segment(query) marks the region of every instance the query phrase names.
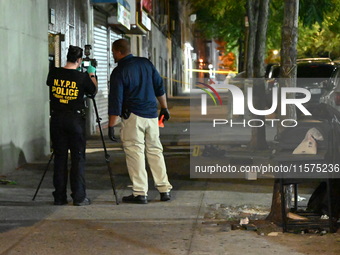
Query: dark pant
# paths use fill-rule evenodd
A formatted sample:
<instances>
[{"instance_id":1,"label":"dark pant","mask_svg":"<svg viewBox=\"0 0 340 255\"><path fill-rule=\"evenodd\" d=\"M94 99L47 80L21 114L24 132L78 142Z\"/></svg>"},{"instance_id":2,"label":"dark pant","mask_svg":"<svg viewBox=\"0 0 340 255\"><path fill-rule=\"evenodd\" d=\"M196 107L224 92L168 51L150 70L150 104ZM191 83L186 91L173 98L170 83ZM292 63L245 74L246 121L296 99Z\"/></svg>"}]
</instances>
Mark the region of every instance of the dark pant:
<instances>
[{"instance_id":1,"label":"dark pant","mask_svg":"<svg viewBox=\"0 0 340 255\"><path fill-rule=\"evenodd\" d=\"M86 147L85 124L85 119L80 113L74 112L54 112L51 116L51 134L52 146L54 153L54 171L53 182L55 189L53 193L55 201L65 201L67 198L68 163L68 150L70 150L71 156L70 183L72 193L71 196L74 202L82 202L86 196L85 177L84 179L85 169L85 151Z\"/></svg>"}]
</instances>

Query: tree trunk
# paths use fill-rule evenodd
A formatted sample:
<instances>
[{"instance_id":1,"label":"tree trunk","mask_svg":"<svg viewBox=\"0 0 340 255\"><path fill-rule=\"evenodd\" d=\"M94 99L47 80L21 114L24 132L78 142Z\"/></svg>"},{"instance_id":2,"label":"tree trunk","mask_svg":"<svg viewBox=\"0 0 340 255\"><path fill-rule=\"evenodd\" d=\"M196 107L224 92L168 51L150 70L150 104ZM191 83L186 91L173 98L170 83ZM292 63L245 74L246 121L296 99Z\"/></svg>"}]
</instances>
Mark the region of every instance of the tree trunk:
<instances>
[{"instance_id":1,"label":"tree trunk","mask_svg":"<svg viewBox=\"0 0 340 255\"><path fill-rule=\"evenodd\" d=\"M280 87L296 87L296 57L297 55L296 50L298 35L298 18L299 0L285 0L284 15L284 19L282 29L282 37L281 60L281 72ZM277 221L278 219L282 219L281 204L281 197L278 180L276 180L274 185L273 196L271 211L267 219L270 220ZM283 119L296 119L296 111L295 106L289 106L287 110L287 116L281 117L279 118ZM278 132L282 131L279 125L278 127ZM294 95L289 95L290 97L294 97Z\"/></svg>"},{"instance_id":2,"label":"tree trunk","mask_svg":"<svg viewBox=\"0 0 340 255\"><path fill-rule=\"evenodd\" d=\"M238 53L239 51L238 60L238 72L240 72L244 71L244 67L245 63L244 58L245 60L244 42L245 41L240 38L238 41ZM245 29L245 33L247 33L247 29ZM245 34L245 38L246 40L246 36Z\"/></svg>"},{"instance_id":3,"label":"tree trunk","mask_svg":"<svg viewBox=\"0 0 340 255\"><path fill-rule=\"evenodd\" d=\"M250 23L250 33L253 37L249 36L249 41L248 45L252 47L253 52L252 60L251 60L253 69L246 73L248 78L253 78L253 90L254 108L260 110L264 110L266 106L264 98L265 92L265 82L263 78L265 73L264 61L265 57L266 39L267 28L268 20L269 0L259 0L261 1L248 0L248 15ZM266 140L266 133L265 124L261 127L256 127L252 128L252 134L250 144L250 148L258 150L267 149L268 147ZM253 116L257 119L261 119L262 123L265 123L265 116ZM252 77L248 76L253 73Z\"/></svg>"},{"instance_id":4,"label":"tree trunk","mask_svg":"<svg viewBox=\"0 0 340 255\"><path fill-rule=\"evenodd\" d=\"M268 148L268 145L266 141L266 135L265 116L263 116L253 115L254 119L259 119L258 123L254 123L254 125L259 125L259 127L252 127L252 131L251 138L249 145L249 147L253 150L264 150ZM253 81L253 100L254 108L258 110L264 110L265 108L265 100L263 99L263 95L265 95L265 84L264 78L254 78ZM262 126L260 125L264 123Z\"/></svg>"},{"instance_id":5,"label":"tree trunk","mask_svg":"<svg viewBox=\"0 0 340 255\"><path fill-rule=\"evenodd\" d=\"M296 87L296 74L297 70L296 65L297 52L298 28L298 16L299 0L285 0L284 15L284 19L282 29L281 59L280 82L280 87ZM287 115L279 117L282 119L296 119L296 110L295 105L287 105ZM296 94L288 94L287 97L294 98ZM279 126L278 134L282 131L283 127Z\"/></svg>"},{"instance_id":6,"label":"tree trunk","mask_svg":"<svg viewBox=\"0 0 340 255\"><path fill-rule=\"evenodd\" d=\"M266 47L266 39L268 22L269 4L269 0L261 0L259 4L258 17L257 31L256 38L256 47L254 59L254 72L255 78L260 78L264 77L265 73L265 68L264 64Z\"/></svg>"},{"instance_id":7,"label":"tree trunk","mask_svg":"<svg viewBox=\"0 0 340 255\"><path fill-rule=\"evenodd\" d=\"M246 78L253 78L254 76L254 63L256 36L257 32L258 16L259 1L249 0L247 2L247 13L249 24L249 33L247 47L247 51L246 72Z\"/></svg>"},{"instance_id":8,"label":"tree trunk","mask_svg":"<svg viewBox=\"0 0 340 255\"><path fill-rule=\"evenodd\" d=\"M279 181L277 178L274 183L273 190L273 194L272 201L271 210L268 216L267 215L267 220L269 220L273 222L278 223L282 222L282 218L281 201L281 194L280 190Z\"/></svg>"}]
</instances>

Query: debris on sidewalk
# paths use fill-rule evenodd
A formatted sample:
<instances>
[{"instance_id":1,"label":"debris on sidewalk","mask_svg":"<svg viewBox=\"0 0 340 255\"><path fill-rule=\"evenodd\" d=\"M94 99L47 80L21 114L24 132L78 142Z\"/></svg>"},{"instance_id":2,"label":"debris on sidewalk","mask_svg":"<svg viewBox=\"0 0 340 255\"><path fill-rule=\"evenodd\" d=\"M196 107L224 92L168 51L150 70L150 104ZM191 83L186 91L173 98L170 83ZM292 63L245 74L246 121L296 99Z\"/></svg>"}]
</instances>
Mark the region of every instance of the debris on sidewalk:
<instances>
[{"instance_id":1,"label":"debris on sidewalk","mask_svg":"<svg viewBox=\"0 0 340 255\"><path fill-rule=\"evenodd\" d=\"M257 231L257 227L253 224L244 224L246 225L242 225L245 230L250 231Z\"/></svg>"},{"instance_id":2,"label":"debris on sidewalk","mask_svg":"<svg viewBox=\"0 0 340 255\"><path fill-rule=\"evenodd\" d=\"M321 236L325 235L326 233L327 235L327 231L326 230L322 230L320 233Z\"/></svg>"},{"instance_id":3,"label":"debris on sidewalk","mask_svg":"<svg viewBox=\"0 0 340 255\"><path fill-rule=\"evenodd\" d=\"M269 212L269 208L262 207L253 205L231 206L223 204L216 203L214 204L207 205L206 210L204 215L204 219L203 224L211 226L214 223L221 226L219 232L227 232L231 230L237 230L258 231L258 227L250 221L257 220L264 220Z\"/></svg>"},{"instance_id":4,"label":"debris on sidewalk","mask_svg":"<svg viewBox=\"0 0 340 255\"><path fill-rule=\"evenodd\" d=\"M327 215L323 215L319 218L323 220L328 220L329 218L329 216Z\"/></svg>"},{"instance_id":5,"label":"debris on sidewalk","mask_svg":"<svg viewBox=\"0 0 340 255\"><path fill-rule=\"evenodd\" d=\"M265 219L269 213L270 208L253 205L249 205L233 206L222 204L221 204L215 203L217 204L213 204L207 205L204 216L204 219L215 220L238 220L238 221L243 218L248 218L248 220L258 220Z\"/></svg>"},{"instance_id":6,"label":"debris on sidewalk","mask_svg":"<svg viewBox=\"0 0 340 255\"><path fill-rule=\"evenodd\" d=\"M17 183L15 181L4 179L0 179L0 184L5 185L9 184L12 185L16 185Z\"/></svg>"},{"instance_id":7,"label":"debris on sidewalk","mask_svg":"<svg viewBox=\"0 0 340 255\"><path fill-rule=\"evenodd\" d=\"M253 224L250 224L249 221L248 217L240 219L240 221L239 225L243 227L245 230L250 231L257 231L257 227Z\"/></svg>"},{"instance_id":8,"label":"debris on sidewalk","mask_svg":"<svg viewBox=\"0 0 340 255\"><path fill-rule=\"evenodd\" d=\"M240 223L239 223L241 226L249 224L249 220L247 216L246 218L244 218L240 219Z\"/></svg>"},{"instance_id":9,"label":"debris on sidewalk","mask_svg":"<svg viewBox=\"0 0 340 255\"><path fill-rule=\"evenodd\" d=\"M275 237L279 235L281 233L279 232L271 232L267 234L269 235L267 236Z\"/></svg>"},{"instance_id":10,"label":"debris on sidewalk","mask_svg":"<svg viewBox=\"0 0 340 255\"><path fill-rule=\"evenodd\" d=\"M288 218L295 220L309 220L305 217L303 217L297 214L290 212L288 212L287 215Z\"/></svg>"}]
</instances>

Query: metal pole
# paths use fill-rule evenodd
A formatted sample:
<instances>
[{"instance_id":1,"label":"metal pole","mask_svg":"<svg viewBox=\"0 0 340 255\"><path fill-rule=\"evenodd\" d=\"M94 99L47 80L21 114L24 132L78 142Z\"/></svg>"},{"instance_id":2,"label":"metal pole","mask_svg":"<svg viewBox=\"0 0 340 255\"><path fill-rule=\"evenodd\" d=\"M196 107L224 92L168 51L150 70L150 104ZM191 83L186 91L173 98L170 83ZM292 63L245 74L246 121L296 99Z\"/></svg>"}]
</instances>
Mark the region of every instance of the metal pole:
<instances>
[{"instance_id":1,"label":"metal pole","mask_svg":"<svg viewBox=\"0 0 340 255\"><path fill-rule=\"evenodd\" d=\"M117 206L119 203L118 197L116 192L114 179L110 163L110 156L107 152L103 134L100 121L101 119L99 116L95 99L93 98L92 98L95 111L98 125L102 142L104 151L105 158L109 174L112 187L114 196L116 201Z\"/></svg>"},{"instance_id":2,"label":"metal pole","mask_svg":"<svg viewBox=\"0 0 340 255\"><path fill-rule=\"evenodd\" d=\"M49 160L45 170L42 176L39 184L34 195L32 199L34 201L38 192L43 181L47 171L52 160L54 155L54 153L53 151Z\"/></svg>"}]
</instances>

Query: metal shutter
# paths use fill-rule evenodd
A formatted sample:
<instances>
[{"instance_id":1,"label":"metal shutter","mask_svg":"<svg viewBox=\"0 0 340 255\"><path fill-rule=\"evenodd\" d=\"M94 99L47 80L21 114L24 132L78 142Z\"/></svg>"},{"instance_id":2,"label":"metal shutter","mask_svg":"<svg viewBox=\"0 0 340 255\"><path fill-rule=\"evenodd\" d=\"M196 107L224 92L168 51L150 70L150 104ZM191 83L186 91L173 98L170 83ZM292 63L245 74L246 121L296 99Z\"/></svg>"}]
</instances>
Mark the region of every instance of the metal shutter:
<instances>
[{"instance_id":1,"label":"metal shutter","mask_svg":"<svg viewBox=\"0 0 340 255\"><path fill-rule=\"evenodd\" d=\"M108 45L109 47L108 39L107 16L94 9L94 45L93 54L98 63L96 70L98 81L98 92L96 96L96 99L98 110L99 115L102 119L102 124L106 124L108 121L108 83L109 61L109 54Z\"/></svg>"},{"instance_id":2,"label":"metal shutter","mask_svg":"<svg viewBox=\"0 0 340 255\"><path fill-rule=\"evenodd\" d=\"M109 49L110 55L110 72L109 77L110 79L110 75L112 71L116 66L117 65L114 61L112 53L112 44L114 41L122 38L122 36L115 33L111 30L110 33L110 45Z\"/></svg>"}]
</instances>

